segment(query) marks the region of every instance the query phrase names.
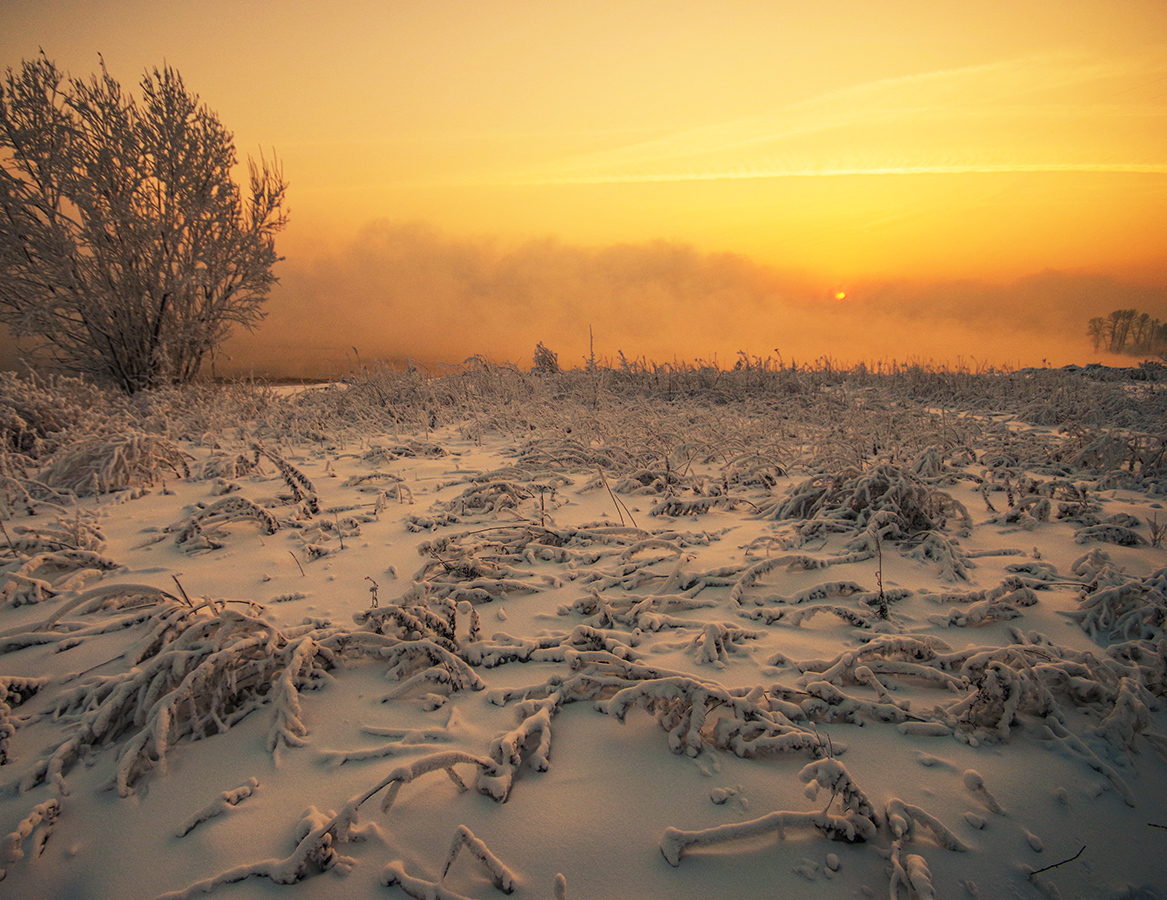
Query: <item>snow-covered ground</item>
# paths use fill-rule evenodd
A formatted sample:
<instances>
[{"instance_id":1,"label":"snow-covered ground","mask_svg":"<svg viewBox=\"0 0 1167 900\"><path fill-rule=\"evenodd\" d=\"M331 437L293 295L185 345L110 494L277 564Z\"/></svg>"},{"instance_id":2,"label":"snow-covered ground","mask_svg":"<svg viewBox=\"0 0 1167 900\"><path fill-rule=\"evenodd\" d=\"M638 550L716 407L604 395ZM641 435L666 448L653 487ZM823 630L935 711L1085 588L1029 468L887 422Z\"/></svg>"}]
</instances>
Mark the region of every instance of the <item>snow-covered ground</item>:
<instances>
[{"instance_id":1,"label":"snow-covered ground","mask_svg":"<svg viewBox=\"0 0 1167 900\"><path fill-rule=\"evenodd\" d=\"M1167 715L1162 708L1167 657L1167 550L1151 544L1167 498L1162 399L1153 385L1099 394L1076 373L1051 373L1040 387L932 373L910 379L692 372L676 380L646 372L633 392L613 373L537 377L483 366L433 381L387 374L290 396L118 401L99 417L90 394L49 405L54 390L5 381L0 401L25 424L6 426L0 624L1 896L17 898L350 897L708 898L713 897L1167 898ZM63 423L36 431L51 408Z\"/></svg>"}]
</instances>

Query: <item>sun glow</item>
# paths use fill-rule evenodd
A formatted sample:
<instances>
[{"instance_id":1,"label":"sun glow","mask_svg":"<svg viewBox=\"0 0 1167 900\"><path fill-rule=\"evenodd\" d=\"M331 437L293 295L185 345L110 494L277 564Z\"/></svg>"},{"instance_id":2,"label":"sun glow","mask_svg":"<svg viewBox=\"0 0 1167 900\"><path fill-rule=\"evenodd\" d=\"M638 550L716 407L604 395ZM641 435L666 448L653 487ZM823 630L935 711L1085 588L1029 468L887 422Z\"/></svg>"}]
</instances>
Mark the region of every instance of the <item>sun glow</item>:
<instances>
[{"instance_id":1,"label":"sun glow","mask_svg":"<svg viewBox=\"0 0 1167 900\"><path fill-rule=\"evenodd\" d=\"M584 358L595 352L707 358L781 345L785 353L964 355L990 346L999 363L1036 362L1062 348L1067 362L1090 352L1084 322L1130 305L1167 319L1167 224L1167 2L1064 0L1059 4L977 3L740 0L729 15L719 4L624 2L338 0L327 18L305 3L284 4L274 22L265 3L54 0L38 4L5 4L0 68L44 53L78 77L94 71L102 58L127 88L144 69L167 60L233 131L240 157L272 151L288 176L291 222L277 243L282 262L263 328L231 345L234 366L304 352L304 365L343 370L358 328L362 353L449 361L480 353L525 360L537 342L553 339L561 360ZM328 330L319 327L319 308L334 310Z\"/></svg>"}]
</instances>

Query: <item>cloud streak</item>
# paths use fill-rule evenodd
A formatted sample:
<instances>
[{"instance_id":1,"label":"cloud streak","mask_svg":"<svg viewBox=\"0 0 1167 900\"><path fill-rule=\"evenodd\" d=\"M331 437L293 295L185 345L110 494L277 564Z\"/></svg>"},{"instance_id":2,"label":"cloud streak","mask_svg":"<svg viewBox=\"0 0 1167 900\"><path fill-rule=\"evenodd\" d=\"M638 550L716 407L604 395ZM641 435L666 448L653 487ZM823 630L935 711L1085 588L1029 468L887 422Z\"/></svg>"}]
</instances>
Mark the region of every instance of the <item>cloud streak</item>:
<instances>
[{"instance_id":1,"label":"cloud streak","mask_svg":"<svg viewBox=\"0 0 1167 900\"><path fill-rule=\"evenodd\" d=\"M507 176L510 184L588 184L875 175L1054 172L1167 173L1166 103L1140 99L1140 90L1167 76L1167 66L1156 60L1114 65L1063 55L1050 55L876 80L785 105L775 112L677 132L660 138L568 158Z\"/></svg>"},{"instance_id":2,"label":"cloud streak","mask_svg":"<svg viewBox=\"0 0 1167 900\"><path fill-rule=\"evenodd\" d=\"M1167 164L1113 163L1085 163L1022 163L1000 164L978 163L801 168L775 168L761 167L740 171L634 173L566 176L543 182L533 180L529 183L582 184L658 183L672 182L861 176L936 174L1050 173L1167 174Z\"/></svg>"}]
</instances>

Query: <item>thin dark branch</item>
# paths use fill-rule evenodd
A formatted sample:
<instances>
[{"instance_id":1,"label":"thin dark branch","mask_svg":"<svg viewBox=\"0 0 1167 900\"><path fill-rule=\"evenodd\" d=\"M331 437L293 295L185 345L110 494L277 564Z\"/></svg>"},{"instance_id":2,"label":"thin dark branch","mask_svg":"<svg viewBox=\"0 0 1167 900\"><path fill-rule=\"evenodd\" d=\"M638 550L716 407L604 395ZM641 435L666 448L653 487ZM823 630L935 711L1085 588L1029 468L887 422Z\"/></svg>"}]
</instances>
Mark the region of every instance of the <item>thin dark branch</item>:
<instances>
[{"instance_id":1,"label":"thin dark branch","mask_svg":"<svg viewBox=\"0 0 1167 900\"><path fill-rule=\"evenodd\" d=\"M1060 862L1041 868L1030 873L1028 877L1031 879L1038 874L1058 867L1074 861L1080 857L1086 848L1084 844L1081 849L1073 856Z\"/></svg>"}]
</instances>

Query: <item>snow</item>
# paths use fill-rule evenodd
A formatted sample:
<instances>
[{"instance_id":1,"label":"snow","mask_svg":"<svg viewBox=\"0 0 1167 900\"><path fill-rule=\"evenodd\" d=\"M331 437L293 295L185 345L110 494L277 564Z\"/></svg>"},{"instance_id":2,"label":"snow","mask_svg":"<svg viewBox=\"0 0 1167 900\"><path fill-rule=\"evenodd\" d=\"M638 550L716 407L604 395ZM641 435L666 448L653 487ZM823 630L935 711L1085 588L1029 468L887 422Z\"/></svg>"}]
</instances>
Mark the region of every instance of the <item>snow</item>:
<instances>
[{"instance_id":1,"label":"snow","mask_svg":"<svg viewBox=\"0 0 1167 900\"><path fill-rule=\"evenodd\" d=\"M44 435L44 455L7 453L0 577L0 895L38 900L61 897L388 898L801 896L1167 898L1162 855L1167 797L1167 551L1150 540L1167 491L1162 422L1123 401L1111 424L1098 423L1100 400L1075 381L1041 393L1041 411L1080 394L1085 405L1060 407L1063 429L1027 424L1025 404L984 375L983 392L1002 408L985 410L929 381L790 382L784 373L730 390L733 372L711 390L625 391L580 372L548 377L475 369L427 382L383 374L333 389L158 398L103 425L76 409L70 428ZM18 409L21 389L7 381L3 401Z\"/></svg>"}]
</instances>

